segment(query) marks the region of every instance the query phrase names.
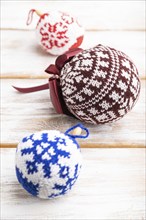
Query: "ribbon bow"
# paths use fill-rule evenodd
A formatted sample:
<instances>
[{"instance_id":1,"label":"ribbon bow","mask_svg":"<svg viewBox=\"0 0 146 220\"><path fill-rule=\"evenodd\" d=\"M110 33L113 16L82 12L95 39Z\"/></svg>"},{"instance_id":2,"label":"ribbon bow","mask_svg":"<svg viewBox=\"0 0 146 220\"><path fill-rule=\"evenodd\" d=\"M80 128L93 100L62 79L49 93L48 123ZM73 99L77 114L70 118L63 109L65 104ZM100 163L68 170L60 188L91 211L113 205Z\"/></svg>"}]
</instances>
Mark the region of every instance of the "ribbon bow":
<instances>
[{"instance_id":1,"label":"ribbon bow","mask_svg":"<svg viewBox=\"0 0 146 220\"><path fill-rule=\"evenodd\" d=\"M47 69L44 71L46 72L53 75L48 79L48 83L38 86L26 88L21 88L14 86L12 87L14 88L18 91L22 93L29 93L43 90L50 89L50 95L51 101L57 113L62 114L72 115L68 110L65 103L63 98L61 89L60 84L60 72L63 66L69 61L77 54L81 52L83 50L80 48L74 48L76 49L72 49L65 53L57 57L56 62L55 60L55 65L53 64L49 65Z\"/></svg>"}]
</instances>

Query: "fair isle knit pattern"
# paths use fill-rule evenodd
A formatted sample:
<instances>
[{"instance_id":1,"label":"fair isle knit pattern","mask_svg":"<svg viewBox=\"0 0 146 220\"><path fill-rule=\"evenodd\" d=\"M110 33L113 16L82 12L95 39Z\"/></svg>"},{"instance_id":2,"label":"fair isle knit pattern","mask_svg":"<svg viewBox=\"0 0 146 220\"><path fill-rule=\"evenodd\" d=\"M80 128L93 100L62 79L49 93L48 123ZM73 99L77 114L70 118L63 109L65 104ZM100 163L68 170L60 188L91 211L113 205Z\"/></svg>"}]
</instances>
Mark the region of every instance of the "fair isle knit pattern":
<instances>
[{"instance_id":1,"label":"fair isle knit pattern","mask_svg":"<svg viewBox=\"0 0 146 220\"><path fill-rule=\"evenodd\" d=\"M137 69L129 57L122 52L116 50L112 48L101 45L97 45L96 47L86 50L73 57L73 59L64 65L61 71L60 82L61 84L62 94L65 101L66 105L71 113L79 119L87 123L100 124L111 122L115 121L123 117L128 111L132 109L137 99L140 92L140 82Z\"/></svg>"},{"instance_id":2,"label":"fair isle knit pattern","mask_svg":"<svg viewBox=\"0 0 146 220\"><path fill-rule=\"evenodd\" d=\"M16 173L18 180L25 190L31 194L38 197L46 199L57 197L66 194L72 187L76 181L78 177L81 168L81 164L82 160L79 146L74 137L71 136L65 133L65 134L55 130L51 130L47 131L39 132L23 138L19 144L16 151ZM85 138L84 136L80 138Z\"/></svg>"}]
</instances>

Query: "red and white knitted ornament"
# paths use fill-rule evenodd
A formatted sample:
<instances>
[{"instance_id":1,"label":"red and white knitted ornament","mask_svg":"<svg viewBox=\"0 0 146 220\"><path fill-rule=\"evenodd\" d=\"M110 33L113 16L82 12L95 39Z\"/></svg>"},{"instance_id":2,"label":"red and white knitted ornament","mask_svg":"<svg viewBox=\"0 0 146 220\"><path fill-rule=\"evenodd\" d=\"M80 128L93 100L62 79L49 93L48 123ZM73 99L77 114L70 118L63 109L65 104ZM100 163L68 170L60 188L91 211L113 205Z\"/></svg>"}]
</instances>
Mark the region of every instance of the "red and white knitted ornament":
<instances>
[{"instance_id":1,"label":"red and white knitted ornament","mask_svg":"<svg viewBox=\"0 0 146 220\"><path fill-rule=\"evenodd\" d=\"M90 49L84 50L78 48L68 52L60 56L56 59L55 65L50 65L45 71L53 76L49 78L49 85L47 84L38 87L30 88L15 88L21 92L31 92L50 88L50 96L54 107L57 113L66 114L73 116L85 122L95 124L103 124L115 121L121 118L133 108L138 98L140 91L140 81L137 68L128 56L122 52L106 46L98 45Z\"/></svg>"},{"instance_id":2,"label":"red and white knitted ornament","mask_svg":"<svg viewBox=\"0 0 146 220\"><path fill-rule=\"evenodd\" d=\"M82 26L78 23L77 19L70 15L64 12L57 11L53 11L42 14L40 14L37 10L31 9L28 16L27 25L31 24L33 14L34 12L40 17L36 27L36 32L38 43L42 46L45 51L53 55L59 55L69 50L69 49L76 48L80 46L83 40L84 34L84 30Z\"/></svg>"}]
</instances>

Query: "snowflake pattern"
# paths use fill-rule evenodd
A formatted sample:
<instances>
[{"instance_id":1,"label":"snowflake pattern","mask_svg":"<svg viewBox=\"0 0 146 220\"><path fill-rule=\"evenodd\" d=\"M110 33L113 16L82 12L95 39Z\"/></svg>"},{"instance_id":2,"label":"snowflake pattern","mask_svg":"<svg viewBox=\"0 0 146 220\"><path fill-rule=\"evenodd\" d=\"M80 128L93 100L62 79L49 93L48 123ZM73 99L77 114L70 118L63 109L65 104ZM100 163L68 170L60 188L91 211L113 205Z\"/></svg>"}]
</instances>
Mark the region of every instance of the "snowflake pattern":
<instances>
[{"instance_id":1,"label":"snowflake pattern","mask_svg":"<svg viewBox=\"0 0 146 220\"><path fill-rule=\"evenodd\" d=\"M59 55L65 52L69 49L73 47L73 49L76 43L76 47L80 45L83 39L84 31L82 26L78 24L77 20L71 16L65 13L61 12L53 12L51 13L47 13L42 16L39 21L37 25L36 32L38 39L39 44L48 52L55 55Z\"/></svg>"},{"instance_id":2,"label":"snowflake pattern","mask_svg":"<svg viewBox=\"0 0 146 220\"><path fill-rule=\"evenodd\" d=\"M118 102L119 98L120 98L119 94L115 91L112 91L112 93L109 97L113 99L114 101Z\"/></svg>"},{"instance_id":3,"label":"snowflake pattern","mask_svg":"<svg viewBox=\"0 0 146 220\"><path fill-rule=\"evenodd\" d=\"M127 89L127 87L126 83L122 82L122 80L118 80L120 81L118 82L117 87L124 91L125 93Z\"/></svg>"},{"instance_id":4,"label":"snowflake pattern","mask_svg":"<svg viewBox=\"0 0 146 220\"><path fill-rule=\"evenodd\" d=\"M69 136L58 131L53 130L51 131L37 132L36 134L23 138L22 142L18 145L16 153L16 172L18 180L27 191L33 195L42 198L51 198L59 196L67 193L71 188L74 184L78 177L80 171L81 165L81 155L79 147L75 139Z\"/></svg>"},{"instance_id":5,"label":"snowflake pattern","mask_svg":"<svg viewBox=\"0 0 146 220\"><path fill-rule=\"evenodd\" d=\"M105 101L103 101L100 105L103 109L107 110L110 106L110 104Z\"/></svg>"},{"instance_id":6,"label":"snowflake pattern","mask_svg":"<svg viewBox=\"0 0 146 220\"><path fill-rule=\"evenodd\" d=\"M92 107L92 108L88 110L91 115L96 115L98 113L98 109L97 111L96 109Z\"/></svg>"},{"instance_id":7,"label":"snowflake pattern","mask_svg":"<svg viewBox=\"0 0 146 220\"><path fill-rule=\"evenodd\" d=\"M107 72L101 70L97 72L97 74L99 77L106 78Z\"/></svg>"},{"instance_id":8,"label":"snowflake pattern","mask_svg":"<svg viewBox=\"0 0 146 220\"><path fill-rule=\"evenodd\" d=\"M111 122L121 118L133 107L138 97L140 90L140 82L137 69L128 56L123 53L112 48L101 45L97 45L97 46L87 50L84 50L75 56L66 64L64 66L61 71L60 80L63 98L69 111L76 117L85 122L90 123L97 124L101 124ZM69 88L73 91L68 94L68 89ZM133 104L129 104L132 103L128 100L132 100Z\"/></svg>"},{"instance_id":9,"label":"snowflake pattern","mask_svg":"<svg viewBox=\"0 0 146 220\"><path fill-rule=\"evenodd\" d=\"M107 120L107 116L104 112L103 114L97 116L97 120L101 122L105 120L106 118Z\"/></svg>"},{"instance_id":10,"label":"snowflake pattern","mask_svg":"<svg viewBox=\"0 0 146 220\"><path fill-rule=\"evenodd\" d=\"M53 25L52 25L49 23L45 23L43 27L40 29L40 33L42 36L42 40L41 38L42 45L44 45L47 49L51 49L54 46L58 47L62 47L67 43L69 42L69 39L67 35L67 31L68 29L66 25L65 26L62 22L58 22L60 23L57 23Z\"/></svg>"}]
</instances>

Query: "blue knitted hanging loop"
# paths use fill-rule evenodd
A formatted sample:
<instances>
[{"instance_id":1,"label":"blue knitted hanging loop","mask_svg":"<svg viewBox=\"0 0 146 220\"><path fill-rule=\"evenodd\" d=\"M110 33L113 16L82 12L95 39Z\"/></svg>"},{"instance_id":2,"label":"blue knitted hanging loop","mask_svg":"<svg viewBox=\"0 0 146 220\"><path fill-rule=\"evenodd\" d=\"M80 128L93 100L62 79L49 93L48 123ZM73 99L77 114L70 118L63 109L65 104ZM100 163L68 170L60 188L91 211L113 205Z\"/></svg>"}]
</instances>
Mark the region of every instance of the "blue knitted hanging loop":
<instances>
[{"instance_id":1,"label":"blue knitted hanging loop","mask_svg":"<svg viewBox=\"0 0 146 220\"><path fill-rule=\"evenodd\" d=\"M74 126L73 126L66 131L65 134L73 138L80 138L84 139L88 137L89 136L89 132L88 129L81 124L79 124L81 123L77 124ZM76 128L79 127L86 132L84 135L77 135L69 134L69 132L70 132Z\"/></svg>"}]
</instances>

